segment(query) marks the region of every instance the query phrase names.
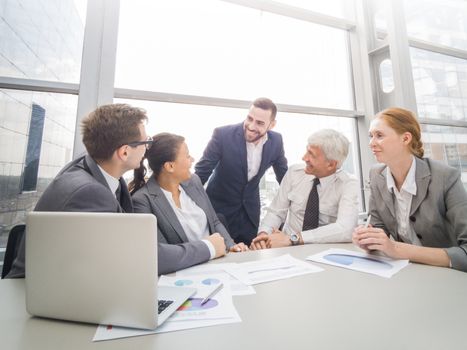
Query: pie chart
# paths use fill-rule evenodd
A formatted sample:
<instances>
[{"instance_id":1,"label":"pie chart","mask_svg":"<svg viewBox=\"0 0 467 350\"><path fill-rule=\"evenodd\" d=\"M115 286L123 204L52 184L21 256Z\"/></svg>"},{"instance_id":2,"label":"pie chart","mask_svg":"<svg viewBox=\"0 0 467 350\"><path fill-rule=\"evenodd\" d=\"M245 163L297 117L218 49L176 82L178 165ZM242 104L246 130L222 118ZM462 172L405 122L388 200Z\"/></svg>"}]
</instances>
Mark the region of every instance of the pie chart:
<instances>
[{"instance_id":1,"label":"pie chart","mask_svg":"<svg viewBox=\"0 0 467 350\"><path fill-rule=\"evenodd\" d=\"M220 283L220 280L213 278L209 278L205 279L201 282L205 285L215 285Z\"/></svg>"},{"instance_id":2,"label":"pie chart","mask_svg":"<svg viewBox=\"0 0 467 350\"><path fill-rule=\"evenodd\" d=\"M177 311L198 311L210 309L216 307L218 304L217 300L213 299L209 299L207 302L202 305L201 304L201 303L203 299L201 298L191 298L193 299L188 299L185 303L180 306Z\"/></svg>"},{"instance_id":3,"label":"pie chart","mask_svg":"<svg viewBox=\"0 0 467 350\"><path fill-rule=\"evenodd\" d=\"M184 279L180 279L182 280L178 280L173 283L177 286L187 286L193 284L193 281L192 280Z\"/></svg>"},{"instance_id":4,"label":"pie chart","mask_svg":"<svg viewBox=\"0 0 467 350\"><path fill-rule=\"evenodd\" d=\"M392 269L392 265L386 262L382 261L369 257L362 257L344 254L337 254L328 254L323 256L324 259L337 264L347 266L351 266L359 268L376 268L386 270Z\"/></svg>"}]
</instances>

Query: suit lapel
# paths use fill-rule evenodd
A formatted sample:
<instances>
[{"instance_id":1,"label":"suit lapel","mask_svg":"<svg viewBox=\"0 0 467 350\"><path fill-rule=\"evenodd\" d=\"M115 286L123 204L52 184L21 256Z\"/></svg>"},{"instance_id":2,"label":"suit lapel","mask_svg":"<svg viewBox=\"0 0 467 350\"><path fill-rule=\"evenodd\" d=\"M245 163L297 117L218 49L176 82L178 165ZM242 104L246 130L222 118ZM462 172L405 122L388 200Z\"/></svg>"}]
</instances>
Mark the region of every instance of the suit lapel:
<instances>
[{"instance_id":1,"label":"suit lapel","mask_svg":"<svg viewBox=\"0 0 467 350\"><path fill-rule=\"evenodd\" d=\"M176 240L180 240L182 242L188 242L188 239L176 215L167 199L159 186L153 176L147 181L148 191L151 195L153 202L159 209L161 213L165 218L167 222L171 225L174 231L177 236Z\"/></svg>"},{"instance_id":2,"label":"suit lapel","mask_svg":"<svg viewBox=\"0 0 467 350\"><path fill-rule=\"evenodd\" d=\"M114 197L116 202L118 206L119 212L126 212L131 213L133 212L133 208L130 195L127 187L126 183L122 177L119 180L121 188L121 194L120 198L121 202ZM86 155L83 160L83 165L87 170L96 180L107 188L111 191L111 190L106 180L98 166L96 162L92 158L90 155Z\"/></svg>"},{"instance_id":3,"label":"suit lapel","mask_svg":"<svg viewBox=\"0 0 467 350\"><path fill-rule=\"evenodd\" d=\"M411 208L410 215L413 215L427 195L428 186L430 182L431 178L431 173L429 168L425 161L421 160L423 159L416 158L416 162L415 179L417 186L417 194L412 199L412 203Z\"/></svg>"},{"instance_id":4,"label":"suit lapel","mask_svg":"<svg viewBox=\"0 0 467 350\"><path fill-rule=\"evenodd\" d=\"M244 136L243 125L244 124L240 124L237 129L235 135L235 145L232 146L238 149L239 154L239 158L241 161L241 166L244 178L247 179L248 177L247 153L246 146L246 141Z\"/></svg>"},{"instance_id":5,"label":"suit lapel","mask_svg":"<svg viewBox=\"0 0 467 350\"><path fill-rule=\"evenodd\" d=\"M121 178L119 179L121 191L120 201L118 201L116 197L115 200L117 202L120 213L133 213L133 205L131 199L130 192L128 192L128 188L124 179ZM86 155L83 161L84 167L88 169L88 170L95 179L111 191L108 183L104 176L100 170L96 162L92 159L90 155Z\"/></svg>"},{"instance_id":6,"label":"suit lapel","mask_svg":"<svg viewBox=\"0 0 467 350\"><path fill-rule=\"evenodd\" d=\"M125 181L122 176L119 180L121 188L120 205L123 210L123 212L128 213L133 213L133 207L131 197L127 186Z\"/></svg>"},{"instance_id":7,"label":"suit lapel","mask_svg":"<svg viewBox=\"0 0 467 350\"><path fill-rule=\"evenodd\" d=\"M83 163L84 165L95 179L110 190L110 188L102 173L98 167L97 163L88 155L85 155Z\"/></svg>"},{"instance_id":8,"label":"suit lapel","mask_svg":"<svg viewBox=\"0 0 467 350\"><path fill-rule=\"evenodd\" d=\"M392 216L395 218L395 212L394 199L393 195L387 188L386 171L387 167L384 167L375 179L378 190L380 193L384 202L387 206Z\"/></svg>"},{"instance_id":9,"label":"suit lapel","mask_svg":"<svg viewBox=\"0 0 467 350\"><path fill-rule=\"evenodd\" d=\"M272 145L270 132L268 130L268 138L266 142L265 142L263 146L261 160L260 165L257 176L261 176L261 174L264 174L266 168L269 162L269 158L271 151L271 145Z\"/></svg>"},{"instance_id":10,"label":"suit lapel","mask_svg":"<svg viewBox=\"0 0 467 350\"><path fill-rule=\"evenodd\" d=\"M200 194L198 190L192 181L193 180L189 180L185 182L181 184L181 185L189 197L194 201L196 205L202 209L206 215L209 228L211 234L214 233L214 228L211 221L209 220L209 216L207 215L208 211L208 205L201 195Z\"/></svg>"}]
</instances>

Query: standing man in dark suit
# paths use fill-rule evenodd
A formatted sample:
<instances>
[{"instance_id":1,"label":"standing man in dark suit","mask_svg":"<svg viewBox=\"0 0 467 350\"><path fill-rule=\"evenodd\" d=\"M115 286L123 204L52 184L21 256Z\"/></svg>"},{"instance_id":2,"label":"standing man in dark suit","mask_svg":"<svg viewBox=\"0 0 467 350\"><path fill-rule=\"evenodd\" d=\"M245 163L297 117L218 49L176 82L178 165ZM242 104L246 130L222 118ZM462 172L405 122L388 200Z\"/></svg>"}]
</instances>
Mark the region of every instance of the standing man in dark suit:
<instances>
[{"instance_id":1,"label":"standing man in dark suit","mask_svg":"<svg viewBox=\"0 0 467 350\"><path fill-rule=\"evenodd\" d=\"M133 207L130 195L126 184L122 177L125 172L138 168L146 150L152 145L152 138L148 137L145 130L146 114L144 110L124 104L113 104L99 107L84 119L82 125L83 142L88 153L71 162L63 168L46 189L35 207L35 211L104 212L122 212L133 213ZM158 264L159 274L168 273L206 261L202 253L206 250L203 242L190 242L185 244L173 245L158 243ZM18 255L7 277L25 277L25 236L19 244ZM222 237L214 237L213 247L225 252L225 245Z\"/></svg>"},{"instance_id":2,"label":"standing man in dark suit","mask_svg":"<svg viewBox=\"0 0 467 350\"><path fill-rule=\"evenodd\" d=\"M195 167L195 172L200 178L203 184L210 178L207 188L208 195L217 213L225 217L230 235L236 243L243 242L248 245L255 236L259 225L260 211L259 182L268 168L272 166L279 184L287 170L287 161L284 155L282 136L278 133L271 131L276 123L277 106L268 98L258 98L253 102L243 123L216 128L200 160Z\"/></svg>"}]
</instances>

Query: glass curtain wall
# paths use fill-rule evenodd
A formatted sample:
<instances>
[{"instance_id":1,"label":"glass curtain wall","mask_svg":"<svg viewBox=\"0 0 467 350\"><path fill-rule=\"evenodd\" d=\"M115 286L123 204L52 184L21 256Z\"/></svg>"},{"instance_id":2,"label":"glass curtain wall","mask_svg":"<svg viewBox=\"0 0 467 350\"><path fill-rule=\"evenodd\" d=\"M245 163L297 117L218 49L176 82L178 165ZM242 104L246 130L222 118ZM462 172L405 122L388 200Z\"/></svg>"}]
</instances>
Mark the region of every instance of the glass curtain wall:
<instances>
[{"instance_id":1,"label":"glass curtain wall","mask_svg":"<svg viewBox=\"0 0 467 350\"><path fill-rule=\"evenodd\" d=\"M0 262L3 261L3 252L10 229L15 225L24 222L26 212L32 210L44 189L62 167L71 160L76 116L77 96L22 90L0 89L0 146L2 150L0 157ZM85 0L1 0L0 5L0 77L75 83L79 82L84 29Z\"/></svg>"},{"instance_id":2,"label":"glass curtain wall","mask_svg":"<svg viewBox=\"0 0 467 350\"><path fill-rule=\"evenodd\" d=\"M266 95L282 106L276 130L283 134L289 164L301 162L307 136L313 131L326 127L338 129L348 136L352 144L351 155L345 165L347 170L359 176L359 151L355 119L344 117L360 115L354 104L354 77L351 68L349 33L355 32L354 1L335 0L323 2L276 0L273 7L280 3L285 13L268 11L268 1L261 2L262 10L255 8L260 2L238 4L234 1L206 0L195 1L181 0L121 0L115 85L117 102L124 101L146 108L150 115L149 133L168 131L185 135L194 157L199 158L215 127L240 122L245 118L247 102ZM447 162L463 171L463 178L466 184L467 76L467 3L462 0L404 0L418 110L423 124L427 155ZM0 161L0 258L10 227L23 221L25 213L33 208L41 192L72 155L78 97L58 92L40 92L2 87L0 91L0 141L3 151ZM13 78L39 85L44 81L79 83L85 18L86 0L5 0L0 2L0 78ZM267 174L261 184L265 204L278 186ZM293 16L301 8L307 16Z\"/></svg>"},{"instance_id":3,"label":"glass curtain wall","mask_svg":"<svg viewBox=\"0 0 467 350\"><path fill-rule=\"evenodd\" d=\"M461 171L463 184L467 189L467 161L466 157L467 141L467 2L463 0L405 0L407 30L410 38L414 40L421 40L433 45L431 50L428 44L426 50L414 47L410 49L418 112L419 117L423 122L423 139L425 143L426 156L443 161Z\"/></svg>"}]
</instances>

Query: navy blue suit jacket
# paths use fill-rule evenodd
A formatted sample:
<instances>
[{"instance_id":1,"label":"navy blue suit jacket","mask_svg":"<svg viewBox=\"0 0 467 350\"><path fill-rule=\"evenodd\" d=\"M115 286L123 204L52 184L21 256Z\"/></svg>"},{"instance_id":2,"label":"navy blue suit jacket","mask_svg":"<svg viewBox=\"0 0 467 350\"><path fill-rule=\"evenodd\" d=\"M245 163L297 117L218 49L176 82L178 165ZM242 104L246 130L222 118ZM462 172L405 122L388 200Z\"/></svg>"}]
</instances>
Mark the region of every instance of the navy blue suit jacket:
<instances>
[{"instance_id":1,"label":"navy blue suit jacket","mask_svg":"<svg viewBox=\"0 0 467 350\"><path fill-rule=\"evenodd\" d=\"M260 212L259 181L270 166L272 166L276 175L276 179L280 183L287 170L287 161L284 155L282 136L278 132L268 131L268 141L264 144L260 167L257 175L248 182L247 153L243 127L243 123L216 128L211 139L206 148L202 157L195 167L195 172L200 178L203 184L210 178L206 191L217 213L223 214L227 221L229 233L236 242L243 241L248 244L256 236L259 223Z\"/></svg>"}]
</instances>

